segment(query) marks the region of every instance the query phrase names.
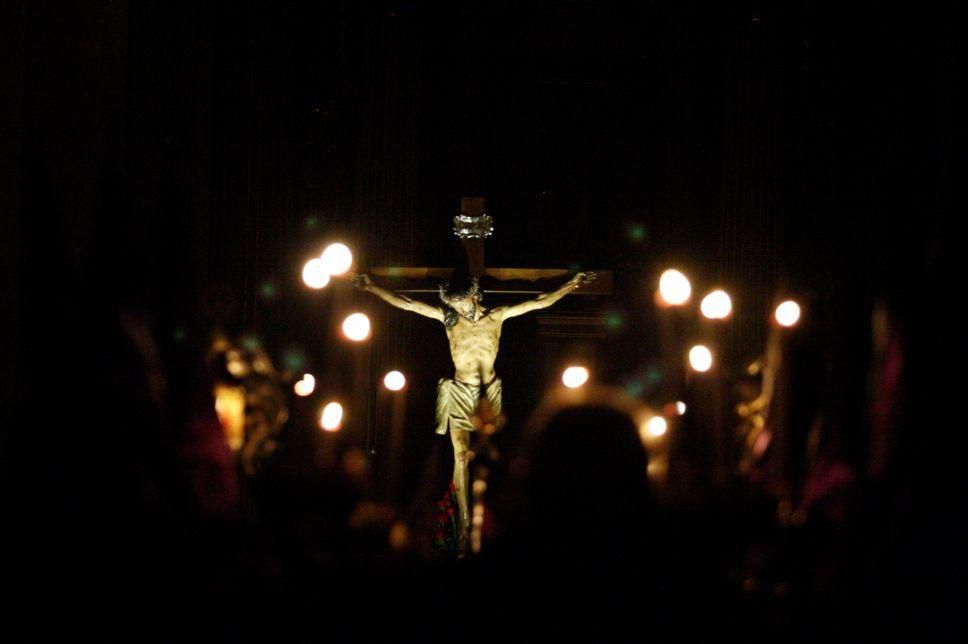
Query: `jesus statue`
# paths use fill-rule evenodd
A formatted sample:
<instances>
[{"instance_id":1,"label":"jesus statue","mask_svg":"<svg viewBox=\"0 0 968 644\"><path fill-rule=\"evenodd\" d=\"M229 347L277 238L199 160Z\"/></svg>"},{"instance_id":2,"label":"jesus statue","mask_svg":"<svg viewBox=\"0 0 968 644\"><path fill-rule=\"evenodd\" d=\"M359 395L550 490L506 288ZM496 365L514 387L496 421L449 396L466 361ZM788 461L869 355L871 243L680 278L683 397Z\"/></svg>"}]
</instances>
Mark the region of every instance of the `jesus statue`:
<instances>
[{"instance_id":1,"label":"jesus statue","mask_svg":"<svg viewBox=\"0 0 968 644\"><path fill-rule=\"evenodd\" d=\"M466 542L470 524L468 486L468 464L473 455L469 450L471 433L476 430L472 420L482 395L488 400L495 415L501 412L502 382L494 371L503 321L550 306L582 285L592 281L598 276L593 272L579 272L557 290L539 295L534 299L514 304L487 309L481 305L483 295L475 277L471 277L469 288L453 288L448 282L439 286L439 294L444 307L431 305L376 286L366 274L354 275L353 282L357 289L373 293L395 307L437 320L444 324L455 369L454 378L442 378L438 381L436 411L436 433L443 435L449 431L454 450L454 471L453 478L460 514L458 542L462 544Z\"/></svg>"}]
</instances>

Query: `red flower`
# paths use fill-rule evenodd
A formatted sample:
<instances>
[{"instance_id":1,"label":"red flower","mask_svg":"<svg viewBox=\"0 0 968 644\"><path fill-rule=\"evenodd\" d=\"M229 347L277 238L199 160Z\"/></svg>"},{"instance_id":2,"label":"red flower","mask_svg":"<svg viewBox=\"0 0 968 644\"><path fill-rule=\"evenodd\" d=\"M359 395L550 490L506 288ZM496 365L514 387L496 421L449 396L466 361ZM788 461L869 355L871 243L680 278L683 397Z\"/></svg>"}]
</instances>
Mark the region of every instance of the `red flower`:
<instances>
[{"instance_id":1,"label":"red flower","mask_svg":"<svg viewBox=\"0 0 968 644\"><path fill-rule=\"evenodd\" d=\"M448 509L447 507L447 512L448 516L453 516L454 514L454 509L453 507L449 507Z\"/></svg>"},{"instance_id":2,"label":"red flower","mask_svg":"<svg viewBox=\"0 0 968 644\"><path fill-rule=\"evenodd\" d=\"M456 491L456 487L452 479L449 484L449 490L453 492Z\"/></svg>"}]
</instances>

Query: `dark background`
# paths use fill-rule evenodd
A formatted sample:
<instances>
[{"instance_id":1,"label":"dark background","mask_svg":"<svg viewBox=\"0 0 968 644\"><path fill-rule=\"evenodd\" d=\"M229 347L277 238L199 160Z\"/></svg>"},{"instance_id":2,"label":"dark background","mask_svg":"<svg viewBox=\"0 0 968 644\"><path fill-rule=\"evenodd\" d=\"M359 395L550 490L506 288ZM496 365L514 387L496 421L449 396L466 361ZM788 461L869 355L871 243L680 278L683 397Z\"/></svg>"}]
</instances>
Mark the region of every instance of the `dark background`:
<instances>
[{"instance_id":1,"label":"dark background","mask_svg":"<svg viewBox=\"0 0 968 644\"><path fill-rule=\"evenodd\" d=\"M900 5L809 1L785 3L608 2L121 2L15 3L5 10L2 157L4 318L3 467L13 507L44 518L40 532L97 521L83 503L92 469L110 482L127 448L96 428L111 404L97 384L104 329L120 310L146 313L162 345L203 345L214 307L226 328L262 337L278 366L324 373L321 390L344 391L362 351L374 383L388 368L402 367L410 379L406 478L415 487L432 446L433 386L451 370L444 334L431 321L407 316L351 289L344 279L312 294L298 280L302 263L331 239L349 242L360 270L375 265L450 266L461 258L450 224L462 196L485 196L497 230L487 245L487 265L615 271L615 295L564 300L560 309L614 314L618 321L600 341L539 339L533 317L508 324L498 362L510 417L520 422L569 356L589 358L601 380L624 384L659 358L651 300L658 273L671 263L689 272L698 288L721 284L734 293L738 313L725 342L737 362L761 351L771 304L779 293L802 297L829 363L817 385L828 404L840 408L847 454L860 464L868 442L859 422L865 388L872 302L883 302L901 318L910 351L904 434L905 509L899 559L913 577L935 579L959 568L949 557L964 540L963 522L948 519L954 498L954 389L936 365L963 344L944 305L957 280L955 215L964 212L963 36L952 4ZM367 349L348 348L333 334L339 311L353 303L372 315L376 334ZM385 441L377 422L380 401L368 395L369 422L348 420L349 437L379 452Z\"/></svg>"}]
</instances>

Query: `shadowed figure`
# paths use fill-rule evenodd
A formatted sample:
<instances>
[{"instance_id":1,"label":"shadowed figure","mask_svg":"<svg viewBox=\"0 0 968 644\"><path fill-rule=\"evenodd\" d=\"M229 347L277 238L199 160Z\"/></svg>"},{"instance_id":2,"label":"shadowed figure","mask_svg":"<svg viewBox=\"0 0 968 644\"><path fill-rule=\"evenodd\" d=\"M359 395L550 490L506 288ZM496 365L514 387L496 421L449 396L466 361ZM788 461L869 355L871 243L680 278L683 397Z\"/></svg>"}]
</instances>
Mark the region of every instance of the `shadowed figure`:
<instances>
[{"instance_id":1,"label":"shadowed figure","mask_svg":"<svg viewBox=\"0 0 968 644\"><path fill-rule=\"evenodd\" d=\"M487 547L474 570L480 603L491 600L496 588L501 588L502 618L528 629L526 637L545 637L572 624L595 625L597 637L608 637L655 605L655 573L647 558L656 556L653 540L653 510L647 472L648 458L638 427L647 412L643 405L608 387L589 385L580 390L558 390L545 399L529 419L518 455L511 461L509 475L496 494L494 508L498 539ZM553 613L537 616L533 605L539 596L543 605L553 606Z\"/></svg>"},{"instance_id":2,"label":"shadowed figure","mask_svg":"<svg viewBox=\"0 0 968 644\"><path fill-rule=\"evenodd\" d=\"M537 566L566 564L590 572L609 572L638 562L644 547L644 535L652 511L647 473L648 457L635 421L627 408L617 402L619 395L606 388L596 388L590 392L561 394L561 398L538 407L529 424L522 453L512 464L512 498L505 539L506 554Z\"/></svg>"}]
</instances>

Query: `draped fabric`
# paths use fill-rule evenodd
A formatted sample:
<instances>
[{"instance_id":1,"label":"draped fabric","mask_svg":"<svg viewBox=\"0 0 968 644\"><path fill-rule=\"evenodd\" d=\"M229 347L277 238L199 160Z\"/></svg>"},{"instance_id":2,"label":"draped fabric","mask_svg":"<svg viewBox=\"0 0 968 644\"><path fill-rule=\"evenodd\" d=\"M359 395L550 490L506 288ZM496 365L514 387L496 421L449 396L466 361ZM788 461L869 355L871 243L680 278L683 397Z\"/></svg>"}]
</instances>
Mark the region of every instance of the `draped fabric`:
<instances>
[{"instance_id":1,"label":"draped fabric","mask_svg":"<svg viewBox=\"0 0 968 644\"><path fill-rule=\"evenodd\" d=\"M471 431L477 430L470 420L476 411L480 395L480 387L449 378L442 378L438 380L436 411L437 434L446 434L449 428ZM490 383L485 386L485 395L496 413L500 413L503 387L500 377L495 377Z\"/></svg>"}]
</instances>

